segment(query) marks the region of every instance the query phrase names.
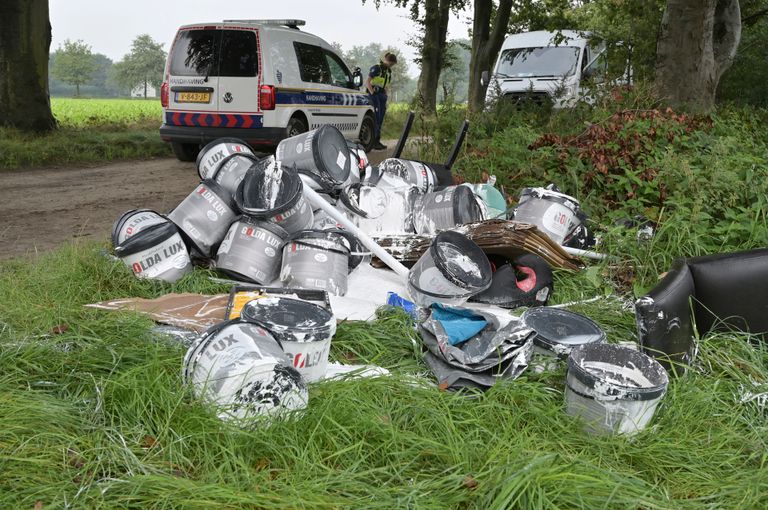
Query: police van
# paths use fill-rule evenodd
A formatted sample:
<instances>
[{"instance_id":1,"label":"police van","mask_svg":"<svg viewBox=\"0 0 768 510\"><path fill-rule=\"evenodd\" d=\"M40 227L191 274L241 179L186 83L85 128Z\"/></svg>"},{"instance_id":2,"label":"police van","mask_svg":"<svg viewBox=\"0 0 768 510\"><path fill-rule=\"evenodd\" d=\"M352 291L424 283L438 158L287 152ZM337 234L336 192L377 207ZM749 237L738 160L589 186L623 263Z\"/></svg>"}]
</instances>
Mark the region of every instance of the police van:
<instances>
[{"instance_id":1,"label":"police van","mask_svg":"<svg viewBox=\"0 0 768 510\"><path fill-rule=\"evenodd\" d=\"M358 141L368 152L374 144L374 111L366 93L360 91L362 76L358 68L353 74L327 41L298 29L306 23L301 20L226 20L221 22L186 25L179 29L168 55L161 92L163 123L160 129L161 138L170 143L175 155L182 161L194 161L201 146L216 138L231 137L242 139L255 148L273 149L282 139L328 124L337 127L346 138Z\"/></svg>"}]
</instances>

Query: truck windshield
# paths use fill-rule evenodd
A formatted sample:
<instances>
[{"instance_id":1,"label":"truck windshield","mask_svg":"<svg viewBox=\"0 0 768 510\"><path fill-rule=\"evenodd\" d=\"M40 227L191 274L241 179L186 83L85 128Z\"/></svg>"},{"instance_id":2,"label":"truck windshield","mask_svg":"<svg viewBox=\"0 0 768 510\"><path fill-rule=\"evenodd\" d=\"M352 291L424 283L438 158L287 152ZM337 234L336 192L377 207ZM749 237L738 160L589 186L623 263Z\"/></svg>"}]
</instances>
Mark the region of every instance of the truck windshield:
<instances>
[{"instance_id":1,"label":"truck windshield","mask_svg":"<svg viewBox=\"0 0 768 510\"><path fill-rule=\"evenodd\" d=\"M514 48L503 51L496 72L507 77L516 77L553 76L561 77L573 74L577 67L579 52L579 47L561 46L559 47L548 47Z\"/></svg>"}]
</instances>

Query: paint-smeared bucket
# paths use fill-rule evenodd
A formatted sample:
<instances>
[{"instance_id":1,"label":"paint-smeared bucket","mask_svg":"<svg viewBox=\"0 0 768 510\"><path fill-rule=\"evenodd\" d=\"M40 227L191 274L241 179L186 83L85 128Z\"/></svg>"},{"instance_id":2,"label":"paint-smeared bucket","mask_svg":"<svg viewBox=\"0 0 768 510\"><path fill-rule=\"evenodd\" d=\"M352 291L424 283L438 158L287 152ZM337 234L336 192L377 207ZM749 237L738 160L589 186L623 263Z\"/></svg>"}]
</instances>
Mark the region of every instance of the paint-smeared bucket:
<instances>
[{"instance_id":1,"label":"paint-smeared bucket","mask_svg":"<svg viewBox=\"0 0 768 510\"><path fill-rule=\"evenodd\" d=\"M139 278L155 279L173 283L192 270L192 266L189 255L184 242L174 224L170 222L165 222L147 227L127 239L115 248L115 253L134 274Z\"/></svg>"},{"instance_id":2,"label":"paint-smeared bucket","mask_svg":"<svg viewBox=\"0 0 768 510\"><path fill-rule=\"evenodd\" d=\"M356 143L347 140L347 145L351 158L350 173L343 187L359 182L362 175L364 175L370 165L367 155L363 147Z\"/></svg>"},{"instance_id":3,"label":"paint-smeared bucket","mask_svg":"<svg viewBox=\"0 0 768 510\"><path fill-rule=\"evenodd\" d=\"M347 181L350 172L351 158L346 140L338 129L329 125L325 125L317 129L282 140L276 149L275 158L286 167L294 167L301 173L309 176L318 189L324 189L328 190L340 187Z\"/></svg>"},{"instance_id":4,"label":"paint-smeared bucket","mask_svg":"<svg viewBox=\"0 0 768 510\"><path fill-rule=\"evenodd\" d=\"M576 216L579 209L579 203L576 199L565 194L543 188L524 188L521 194L519 203L514 212L514 220L519 222L530 223L535 225L555 242L561 244L580 222Z\"/></svg>"},{"instance_id":5,"label":"paint-smeared bucket","mask_svg":"<svg viewBox=\"0 0 768 510\"><path fill-rule=\"evenodd\" d=\"M326 372L331 340L336 330L336 320L333 314L321 306L301 300L284 297L267 297L249 301L240 313L244 320L257 323L269 331L281 344L289 361L298 371L307 382L317 381L323 377Z\"/></svg>"},{"instance_id":6,"label":"paint-smeared bucket","mask_svg":"<svg viewBox=\"0 0 768 510\"><path fill-rule=\"evenodd\" d=\"M489 260L480 247L466 236L452 231L445 231L436 236L429 248L409 271L407 286L410 297L418 306L427 307L434 303L440 303L448 305L459 305L467 301L471 296L483 291L490 286L492 279L492 270Z\"/></svg>"},{"instance_id":7,"label":"paint-smeared bucket","mask_svg":"<svg viewBox=\"0 0 768 510\"><path fill-rule=\"evenodd\" d=\"M596 433L607 432L634 434L644 429L652 418L658 405L666 392L669 377L664 369L656 360L636 350L608 343L592 343L575 347L568 356L565 394L566 411L569 415L581 417L585 422L585 430Z\"/></svg>"},{"instance_id":8,"label":"paint-smeared bucket","mask_svg":"<svg viewBox=\"0 0 768 510\"><path fill-rule=\"evenodd\" d=\"M264 285L272 283L278 277L281 266L283 244L291 237L286 231L276 224L243 216L239 218L231 225L227 234L218 249L216 259L216 268L238 280L253 282Z\"/></svg>"},{"instance_id":9,"label":"paint-smeared bucket","mask_svg":"<svg viewBox=\"0 0 768 510\"><path fill-rule=\"evenodd\" d=\"M474 184L469 186L473 191L484 209L483 214L484 218L489 219L506 219L507 215L507 204L503 194L491 184L485 183L483 184Z\"/></svg>"},{"instance_id":10,"label":"paint-smeared bucket","mask_svg":"<svg viewBox=\"0 0 768 510\"><path fill-rule=\"evenodd\" d=\"M249 154L242 154L236 153L228 156L221 162L213 177L215 182L234 195L240 183L243 179L248 169L254 164L258 162L258 158Z\"/></svg>"},{"instance_id":11,"label":"paint-smeared bucket","mask_svg":"<svg viewBox=\"0 0 768 510\"><path fill-rule=\"evenodd\" d=\"M380 177L377 185L385 187L401 187L400 182L404 182L408 186L416 187L420 193L428 193L433 191L437 181L436 176L433 170L421 162L394 158L388 158L381 162L379 166Z\"/></svg>"},{"instance_id":12,"label":"paint-smeared bucket","mask_svg":"<svg viewBox=\"0 0 768 510\"><path fill-rule=\"evenodd\" d=\"M594 321L580 314L557 308L549 307L529 308L522 316L523 323L538 333L533 342L541 352L548 354L553 354L564 359L577 346L587 344L605 342L606 334Z\"/></svg>"},{"instance_id":13,"label":"paint-smeared bucket","mask_svg":"<svg viewBox=\"0 0 768 510\"><path fill-rule=\"evenodd\" d=\"M301 179L295 171L283 166L272 158L265 158L252 166L239 186L234 198L237 205L242 212L252 217L276 223L289 233L294 233L311 227L314 219L312 209L303 194L303 184Z\"/></svg>"},{"instance_id":14,"label":"paint-smeared bucket","mask_svg":"<svg viewBox=\"0 0 768 510\"><path fill-rule=\"evenodd\" d=\"M412 199L413 223L415 231L420 234L430 234L459 225L483 220L482 212L473 192L470 187L461 185L447 187L440 191L428 193L421 195L414 195Z\"/></svg>"},{"instance_id":15,"label":"paint-smeared bucket","mask_svg":"<svg viewBox=\"0 0 768 510\"><path fill-rule=\"evenodd\" d=\"M236 216L236 207L230 193L210 179L200 183L194 191L190 194L168 215L169 219L175 223L193 246L203 255L207 257L211 256L212 247L222 241L229 227Z\"/></svg>"},{"instance_id":16,"label":"paint-smeared bucket","mask_svg":"<svg viewBox=\"0 0 768 510\"><path fill-rule=\"evenodd\" d=\"M370 235L400 234L413 232L412 217L409 203L413 188L406 188L397 190L380 188L361 183L357 183L348 187L341 192L339 198L341 208L352 221L364 232Z\"/></svg>"},{"instance_id":17,"label":"paint-smeared bucket","mask_svg":"<svg viewBox=\"0 0 768 510\"><path fill-rule=\"evenodd\" d=\"M223 419L252 419L304 408L308 398L306 387L299 373L290 365L280 344L268 331L259 325L240 320L233 320L221 323L207 330L185 355L182 372L185 383L192 385L197 395L214 404L219 410L219 417Z\"/></svg>"},{"instance_id":18,"label":"paint-smeared bucket","mask_svg":"<svg viewBox=\"0 0 768 510\"><path fill-rule=\"evenodd\" d=\"M219 138L207 144L198 154L196 164L201 180L212 178L219 167L225 159L227 157L233 154L245 154L254 155L252 150L244 141L234 138Z\"/></svg>"},{"instance_id":19,"label":"paint-smeared bucket","mask_svg":"<svg viewBox=\"0 0 768 510\"><path fill-rule=\"evenodd\" d=\"M113 225L111 236L112 242L114 247L118 246L130 237L147 227L158 224L167 222L169 220L155 211L148 209L135 209L126 212L118 218L118 219Z\"/></svg>"},{"instance_id":20,"label":"paint-smeared bucket","mask_svg":"<svg viewBox=\"0 0 768 510\"><path fill-rule=\"evenodd\" d=\"M347 240L344 236L336 232L307 230L295 234L292 238L284 247L280 279L286 287L296 287L304 289L323 290L336 295L346 295L349 266L350 250Z\"/></svg>"}]
</instances>

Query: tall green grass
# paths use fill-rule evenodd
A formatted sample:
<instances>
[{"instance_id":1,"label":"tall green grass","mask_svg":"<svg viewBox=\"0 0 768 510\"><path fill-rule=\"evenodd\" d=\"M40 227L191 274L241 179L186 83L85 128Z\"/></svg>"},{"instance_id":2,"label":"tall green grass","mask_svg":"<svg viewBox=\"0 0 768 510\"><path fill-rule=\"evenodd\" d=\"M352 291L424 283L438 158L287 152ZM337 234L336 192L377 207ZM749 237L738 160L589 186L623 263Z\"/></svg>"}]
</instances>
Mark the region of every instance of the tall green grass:
<instances>
[{"instance_id":1,"label":"tall green grass","mask_svg":"<svg viewBox=\"0 0 768 510\"><path fill-rule=\"evenodd\" d=\"M171 291L225 292L207 280L208 273L200 269L174 286L135 280L123 266L104 257L98 245L80 243L34 259L3 262L0 267L0 508L31 508L39 501L46 508L579 508L765 508L768 496L768 410L755 399L743 401L745 392L768 392L768 348L749 344L743 336L721 335L702 341L699 362L686 377L673 382L650 428L633 438L586 435L563 410L564 366L542 372L529 369L521 378L500 384L477 399L437 390L414 344L415 334L405 315L384 311L376 323L341 323L332 344L332 359L377 364L393 370L390 378L314 384L306 412L246 431L220 421L181 384L182 347L151 336L149 320L132 313L112 313L83 308L84 303L130 295L152 297ZM608 298L574 307L602 324L612 342L634 339L634 318L621 299ZM584 273L556 273L556 303L604 294L605 281Z\"/></svg>"}]
</instances>

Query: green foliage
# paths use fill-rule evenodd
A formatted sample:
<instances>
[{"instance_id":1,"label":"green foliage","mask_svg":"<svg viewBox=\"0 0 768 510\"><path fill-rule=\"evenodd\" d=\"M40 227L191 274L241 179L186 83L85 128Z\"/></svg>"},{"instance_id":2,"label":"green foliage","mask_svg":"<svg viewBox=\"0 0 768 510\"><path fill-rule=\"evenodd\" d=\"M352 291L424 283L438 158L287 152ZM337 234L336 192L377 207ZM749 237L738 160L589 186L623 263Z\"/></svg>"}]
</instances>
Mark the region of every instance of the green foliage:
<instances>
[{"instance_id":1,"label":"green foliage","mask_svg":"<svg viewBox=\"0 0 768 510\"><path fill-rule=\"evenodd\" d=\"M90 81L94 72L97 70L97 63L89 45L80 40L74 42L67 39L60 48L56 51L55 56L54 64L51 70L53 76L62 81L76 86L76 96L80 96L80 86Z\"/></svg>"},{"instance_id":2,"label":"green foliage","mask_svg":"<svg viewBox=\"0 0 768 510\"><path fill-rule=\"evenodd\" d=\"M113 80L129 92L138 87L142 87L142 94L146 99L147 95L146 88L151 86L159 90L163 80L163 72L167 54L162 48L163 44L155 42L147 33L134 38L131 51L123 60L114 65L113 72Z\"/></svg>"}]
</instances>

